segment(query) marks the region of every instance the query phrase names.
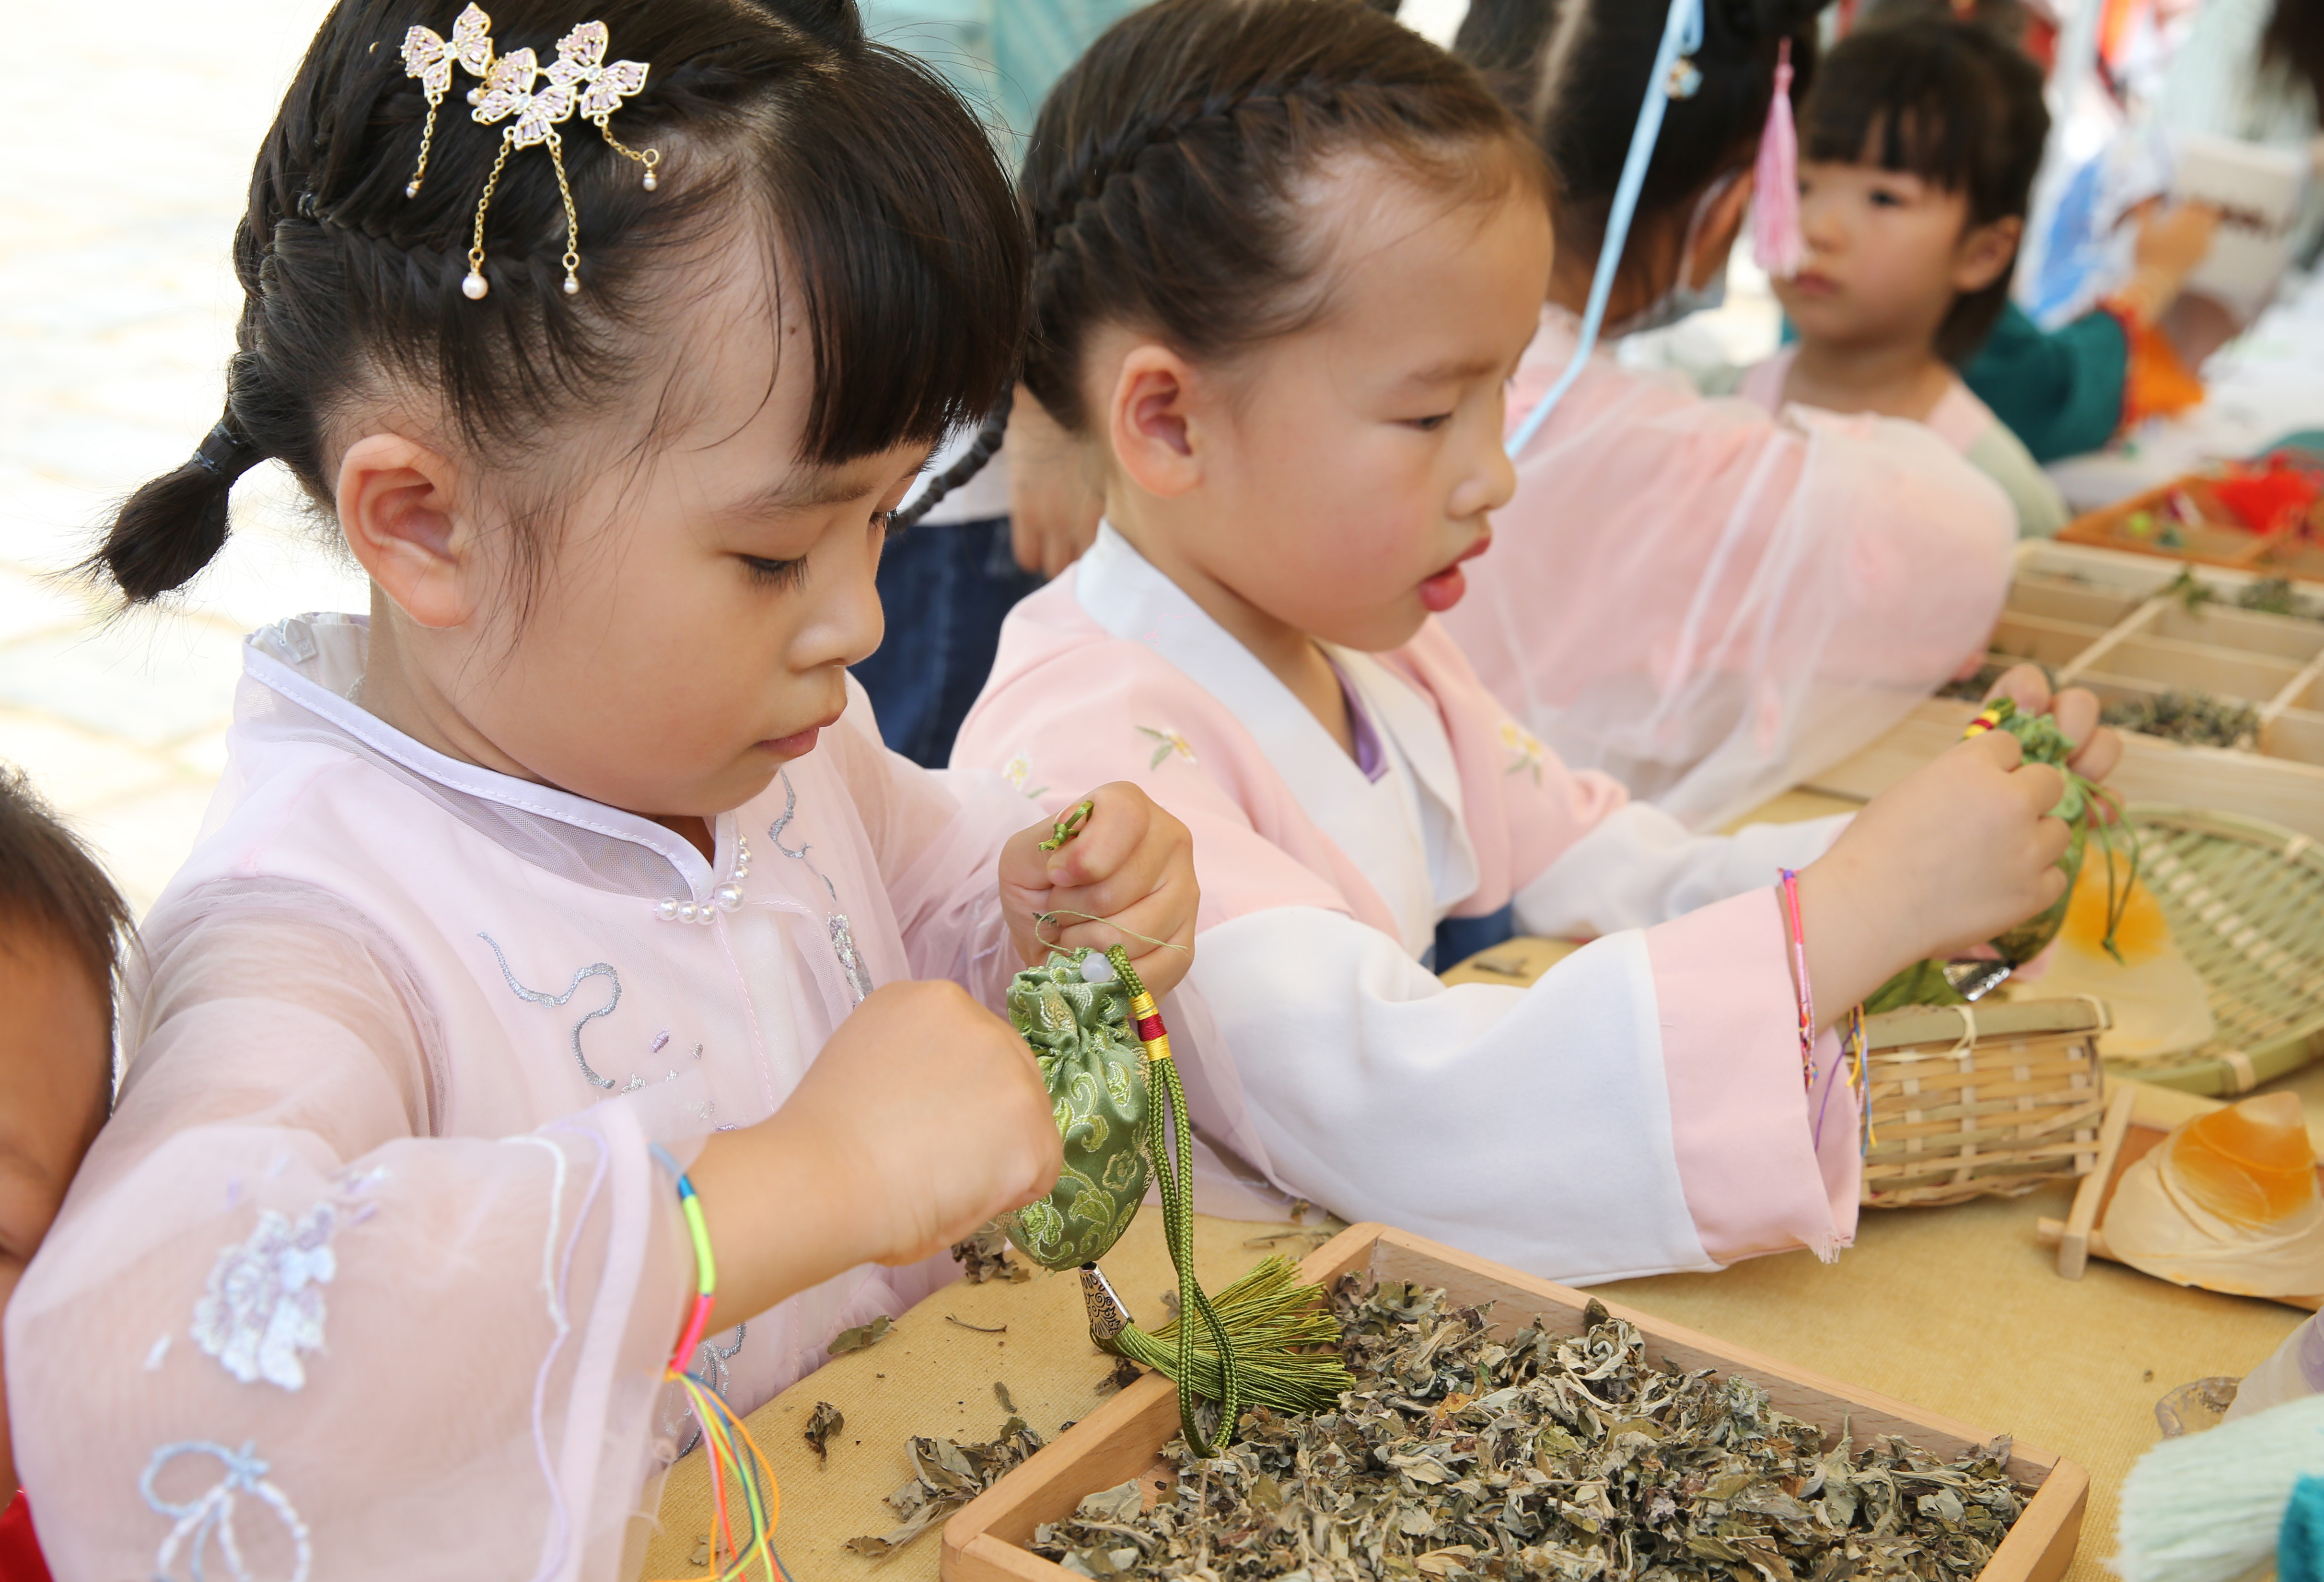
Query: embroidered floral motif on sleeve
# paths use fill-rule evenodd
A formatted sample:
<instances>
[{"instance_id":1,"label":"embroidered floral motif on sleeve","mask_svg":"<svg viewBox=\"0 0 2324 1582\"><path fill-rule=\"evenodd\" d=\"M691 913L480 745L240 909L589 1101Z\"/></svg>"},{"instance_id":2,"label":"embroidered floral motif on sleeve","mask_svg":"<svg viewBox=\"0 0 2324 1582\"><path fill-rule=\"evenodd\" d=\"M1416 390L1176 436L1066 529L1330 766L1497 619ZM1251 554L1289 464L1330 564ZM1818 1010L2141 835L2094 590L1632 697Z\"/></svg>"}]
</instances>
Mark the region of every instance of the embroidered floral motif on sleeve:
<instances>
[{"instance_id":1,"label":"embroidered floral motif on sleeve","mask_svg":"<svg viewBox=\"0 0 2324 1582\"><path fill-rule=\"evenodd\" d=\"M1046 786L1033 787L1028 784L1033 775L1029 754L1027 750L1020 749L1004 766L1001 772L1014 789L1029 799L1038 799L1050 788Z\"/></svg>"},{"instance_id":2,"label":"embroidered floral motif on sleeve","mask_svg":"<svg viewBox=\"0 0 2324 1582\"><path fill-rule=\"evenodd\" d=\"M1511 773L1529 771L1537 785L1542 783L1545 745L1536 736L1512 719L1504 718L1499 724L1499 732L1503 745L1511 753L1513 759L1506 772Z\"/></svg>"},{"instance_id":3,"label":"embroidered floral motif on sleeve","mask_svg":"<svg viewBox=\"0 0 2324 1582\"><path fill-rule=\"evenodd\" d=\"M1173 728L1139 726L1135 727L1139 733L1159 744L1154 750L1149 762L1149 770L1157 769L1174 754L1191 764L1198 763L1196 754L1188 742Z\"/></svg>"},{"instance_id":4,"label":"embroidered floral motif on sleeve","mask_svg":"<svg viewBox=\"0 0 2324 1582\"><path fill-rule=\"evenodd\" d=\"M290 1392L302 1388L306 1378L299 1353L320 1350L324 1343L325 1299L321 1288L336 1277L336 1256L329 1244L339 1220L337 1210L328 1203L318 1205L294 1226L282 1213L264 1209L249 1240L223 1249L209 1275L206 1292L197 1302L190 1334L199 1347L244 1383L263 1380Z\"/></svg>"},{"instance_id":5,"label":"embroidered floral motif on sleeve","mask_svg":"<svg viewBox=\"0 0 2324 1582\"><path fill-rule=\"evenodd\" d=\"M266 1479L271 1466L254 1455L254 1442L245 1442L238 1451L209 1441L182 1441L158 1448L139 1480L138 1489L151 1510L176 1523L156 1550L153 1575L157 1582L173 1582L180 1549L184 1548L190 1582L205 1582L205 1554L214 1547L229 1582L262 1582L248 1562L254 1555L269 1557L286 1546L254 1535L238 1535L235 1524L237 1495L247 1493L265 1504L288 1539L290 1569L278 1574L286 1582L307 1582L312 1560L309 1531L283 1491ZM208 1490L186 1502L167 1501L156 1491L156 1481L171 1462L182 1456L208 1456L224 1465L225 1472Z\"/></svg>"}]
</instances>

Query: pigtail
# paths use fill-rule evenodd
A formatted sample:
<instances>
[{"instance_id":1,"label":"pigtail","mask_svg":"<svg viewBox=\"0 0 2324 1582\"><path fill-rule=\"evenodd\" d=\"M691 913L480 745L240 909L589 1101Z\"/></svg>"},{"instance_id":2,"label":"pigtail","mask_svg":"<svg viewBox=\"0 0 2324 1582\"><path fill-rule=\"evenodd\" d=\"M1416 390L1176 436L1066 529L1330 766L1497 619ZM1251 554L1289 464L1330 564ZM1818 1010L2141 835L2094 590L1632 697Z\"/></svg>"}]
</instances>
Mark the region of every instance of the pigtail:
<instances>
[{"instance_id":1,"label":"pigtail","mask_svg":"<svg viewBox=\"0 0 2324 1582\"><path fill-rule=\"evenodd\" d=\"M1011 409L1012 385L984 421L970 448L942 474L932 479L918 499L891 516L888 530L897 533L918 524L948 495L966 485L988 465L1001 447Z\"/></svg>"},{"instance_id":2,"label":"pigtail","mask_svg":"<svg viewBox=\"0 0 2324 1582\"><path fill-rule=\"evenodd\" d=\"M84 574L110 578L131 603L145 603L182 587L213 561L228 533L230 494L235 482L265 457L240 432L229 410L184 464L139 487L119 509L102 544L83 566Z\"/></svg>"}]
</instances>

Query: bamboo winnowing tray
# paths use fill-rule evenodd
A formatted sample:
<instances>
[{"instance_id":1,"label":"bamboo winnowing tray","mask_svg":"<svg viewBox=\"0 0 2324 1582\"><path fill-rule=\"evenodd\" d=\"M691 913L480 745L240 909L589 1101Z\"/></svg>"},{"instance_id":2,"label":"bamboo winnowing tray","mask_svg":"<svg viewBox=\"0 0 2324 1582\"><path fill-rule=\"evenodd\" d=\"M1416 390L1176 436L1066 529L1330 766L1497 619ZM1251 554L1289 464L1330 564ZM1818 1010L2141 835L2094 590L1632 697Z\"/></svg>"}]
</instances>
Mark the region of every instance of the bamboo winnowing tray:
<instances>
[{"instance_id":1,"label":"bamboo winnowing tray","mask_svg":"<svg viewBox=\"0 0 2324 1582\"><path fill-rule=\"evenodd\" d=\"M2181 569L2171 561L2081 546L2037 541L2024 545L2006 607L1989 645L1995 661L2032 660L2050 667L2059 685L2088 687L2107 702L2190 689L2253 706L2261 717L2257 741L2251 750L2183 745L2153 736L2126 733L2125 756L2107 783L2124 800L2195 807L2258 818L2324 840L2324 622L2237 609L2232 597L2255 578L2246 574L2196 566L2193 574L2222 597L2193 610L2163 591ZM1977 708L1969 702L1931 698L1870 747L1808 778L1809 788L1864 800L1885 790L1956 741Z\"/></svg>"},{"instance_id":2,"label":"bamboo winnowing tray","mask_svg":"<svg viewBox=\"0 0 2324 1582\"><path fill-rule=\"evenodd\" d=\"M1025 1548L1038 1525L1069 1516L1082 1499L1139 1476L1158 1495L1176 1475L1159 1452L1179 1429L1176 1387L1154 1374L1122 1391L952 1518L944 1531L940 1576L951 1582L1067 1582L1072 1574ZM1898 1434L1927 1451L1949 1457L1995 1436L1889 1398L1797 1370L1756 1353L1609 1303L1608 1310L1638 1327L1657 1359L1684 1369L1710 1367L1750 1379L1767 1390L1777 1410L1822 1428L1836 1441L1844 1421L1859 1440L1876 1434ZM1416 1235L1370 1223L1351 1227L1303 1262L1305 1277L1323 1282L1350 1272L1445 1289L1454 1303L1496 1302L1496 1327L1510 1333L1537 1314L1548 1327L1579 1334L1587 1294L1529 1276ZM2074 1553L2088 1490L2088 1476L2070 1461L2018 1445L2008 1466L2018 1485L2036 1491L1981 1577L1981 1582L2052 1582L2063 1574Z\"/></svg>"}]
</instances>

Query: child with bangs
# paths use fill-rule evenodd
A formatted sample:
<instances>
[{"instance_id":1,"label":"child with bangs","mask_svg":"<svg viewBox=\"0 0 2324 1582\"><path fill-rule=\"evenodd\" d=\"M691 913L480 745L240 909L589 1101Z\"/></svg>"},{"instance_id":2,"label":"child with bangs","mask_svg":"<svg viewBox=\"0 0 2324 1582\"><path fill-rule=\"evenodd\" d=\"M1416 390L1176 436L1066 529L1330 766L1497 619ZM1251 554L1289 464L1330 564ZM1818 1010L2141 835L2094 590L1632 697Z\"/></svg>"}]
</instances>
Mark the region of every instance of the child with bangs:
<instances>
[{"instance_id":1,"label":"child with bangs","mask_svg":"<svg viewBox=\"0 0 2324 1582\"><path fill-rule=\"evenodd\" d=\"M1803 262L1795 274L1771 282L1799 340L1744 375L1739 392L1774 413L1790 402L1841 413L1869 412L1922 421L2003 487L2015 505L2020 536L2052 536L2069 517L2062 497L2022 443L1965 384L1958 370L1978 352L2003 313L2049 125L2039 68L1980 23L1914 13L1867 23L1825 57L1801 113L1799 187Z\"/></svg>"},{"instance_id":2,"label":"child with bangs","mask_svg":"<svg viewBox=\"0 0 2324 1582\"><path fill-rule=\"evenodd\" d=\"M1022 186L1038 255L1025 383L1102 481L1106 517L1089 552L1009 616L994 675L962 730L954 764L1003 768L1047 806L1091 776L1130 779L1193 830L1202 885L1198 953L1173 1023L1200 1135L1269 1181L1350 1218L1382 1218L1563 1281L1604 1281L1804 1247L1831 1257L1852 1237L1858 1189L1857 1114L1832 1024L1906 963L1985 939L2060 893L2059 779L1997 733L1959 745L1854 818L1699 838L1601 772L1569 771L1489 695L1436 618L1494 570L1490 519L1515 487L1503 442L1505 385L1536 334L1554 258L1543 168L1531 137L1467 67L1356 0L1158 0L1116 24L1052 91L1033 134ZM1440 928L1496 920L1539 935L1599 937L1526 988L1437 980ZM2068 732L2094 732L2096 700L2072 692L2056 700ZM2102 774L2117 745L2095 731L2081 762ZM2011 679L2021 703L2050 705L2038 673Z\"/></svg>"},{"instance_id":3,"label":"child with bangs","mask_svg":"<svg viewBox=\"0 0 2324 1582\"><path fill-rule=\"evenodd\" d=\"M218 550L235 477L272 458L329 513L373 582L370 611L285 618L248 640L223 783L195 851L152 910L124 1013L119 1101L7 1309L5 1357L16 1461L60 1577L609 1578L632 1573L660 1471L703 1437L681 1370L745 1413L819 1364L838 1331L902 1309L954 1272L945 1247L1053 1181L1059 1141L1032 1057L995 1010L1012 971L1056 943L1130 946L1158 994L1183 975L1195 895L1183 828L1131 787L1098 787L1081 837L1045 854L1048 825L997 776L936 775L886 752L846 672L881 636L874 576L889 517L942 435L994 405L1018 353L1027 254L1010 188L975 121L923 68L866 41L847 1L604 0L588 14L537 0L460 11L448 0L343 0L324 22L261 148L234 254L245 299L221 419L189 461L131 497L93 563L134 602L181 586Z\"/></svg>"}]
</instances>

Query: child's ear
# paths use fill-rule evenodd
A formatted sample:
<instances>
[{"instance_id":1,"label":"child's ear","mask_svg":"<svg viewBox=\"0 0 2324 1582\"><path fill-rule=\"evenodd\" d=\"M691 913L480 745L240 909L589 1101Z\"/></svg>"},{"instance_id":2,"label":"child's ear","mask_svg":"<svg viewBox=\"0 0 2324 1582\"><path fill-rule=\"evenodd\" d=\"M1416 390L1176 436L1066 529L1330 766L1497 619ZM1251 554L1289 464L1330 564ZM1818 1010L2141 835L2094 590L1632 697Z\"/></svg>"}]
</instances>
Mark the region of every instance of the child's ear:
<instances>
[{"instance_id":1,"label":"child's ear","mask_svg":"<svg viewBox=\"0 0 2324 1582\"><path fill-rule=\"evenodd\" d=\"M1164 499L1182 495L1200 483L1203 470L1194 408L1198 375L1178 354L1157 343L1141 342L1131 347L1119 366L1104 412L1110 446L1118 465L1142 491Z\"/></svg>"},{"instance_id":2,"label":"child's ear","mask_svg":"<svg viewBox=\"0 0 2324 1582\"><path fill-rule=\"evenodd\" d=\"M1951 282L1957 293L1967 294L1981 291L1993 284L2011 264L2022 238L2024 225L2023 217L2010 216L1966 231L1956 249Z\"/></svg>"},{"instance_id":3,"label":"child's ear","mask_svg":"<svg viewBox=\"0 0 2324 1582\"><path fill-rule=\"evenodd\" d=\"M392 433L374 433L355 441L341 460L336 491L337 513L351 551L382 592L420 626L442 629L464 624L477 610L475 544L466 520L455 506L455 469L445 458L420 443Z\"/></svg>"}]
</instances>

